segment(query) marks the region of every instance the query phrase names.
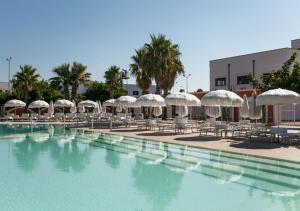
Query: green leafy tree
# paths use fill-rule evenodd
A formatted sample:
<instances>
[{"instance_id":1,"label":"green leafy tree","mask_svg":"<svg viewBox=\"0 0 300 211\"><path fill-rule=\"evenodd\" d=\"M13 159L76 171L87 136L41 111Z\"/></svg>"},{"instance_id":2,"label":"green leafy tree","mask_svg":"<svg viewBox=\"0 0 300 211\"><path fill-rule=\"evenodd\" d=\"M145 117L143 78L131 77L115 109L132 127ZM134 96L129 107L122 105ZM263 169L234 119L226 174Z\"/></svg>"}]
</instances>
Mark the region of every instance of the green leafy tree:
<instances>
[{"instance_id":1,"label":"green leafy tree","mask_svg":"<svg viewBox=\"0 0 300 211\"><path fill-rule=\"evenodd\" d=\"M131 58L133 62L130 66L131 75L135 77L136 78L136 82L140 89L142 89L142 94L147 94L150 87L152 83L152 81L150 73L147 69L146 56L146 52L148 51L144 48L142 48L140 49L135 51L135 55L131 57Z\"/></svg>"},{"instance_id":2,"label":"green leafy tree","mask_svg":"<svg viewBox=\"0 0 300 211\"><path fill-rule=\"evenodd\" d=\"M29 101L32 101L41 99L46 101L47 102L54 101L58 99L63 97L63 96L60 90L55 86L51 86L51 85L47 80L41 79L43 80L38 81L34 90L32 90L29 94Z\"/></svg>"},{"instance_id":3,"label":"green leafy tree","mask_svg":"<svg viewBox=\"0 0 300 211\"><path fill-rule=\"evenodd\" d=\"M254 88L259 89L263 91L266 91L271 89L280 88L297 91L298 93L300 90L300 84L299 86L300 78L300 67L299 63L295 61L296 59L297 54L295 52L283 65L280 69L271 71L272 72L264 74L259 78L261 79L256 79L252 76L251 72L248 76L249 81L253 86Z\"/></svg>"},{"instance_id":4,"label":"green leafy tree","mask_svg":"<svg viewBox=\"0 0 300 211\"><path fill-rule=\"evenodd\" d=\"M203 92L203 89L200 88L195 91L197 92Z\"/></svg>"},{"instance_id":5,"label":"green leafy tree","mask_svg":"<svg viewBox=\"0 0 300 211\"><path fill-rule=\"evenodd\" d=\"M71 96L72 100L76 98L78 88L80 84L86 85L87 87L90 82L90 78L91 74L87 72L87 66L85 66L79 63L74 62L72 67L71 70L71 77L70 75L71 80L70 84L72 85Z\"/></svg>"},{"instance_id":6,"label":"green leafy tree","mask_svg":"<svg viewBox=\"0 0 300 211\"><path fill-rule=\"evenodd\" d=\"M112 99L117 91L118 90L122 89L123 82L122 81L122 73L120 72L120 68L117 66L114 65L110 67L109 68L105 73L104 76L106 85L109 92L110 99L111 97Z\"/></svg>"},{"instance_id":7,"label":"green leafy tree","mask_svg":"<svg viewBox=\"0 0 300 211\"><path fill-rule=\"evenodd\" d=\"M68 64L63 64L59 66L54 68L53 71L57 76L50 78L51 85L56 87L60 87L62 86L63 91L63 95L65 99L70 99L69 87L71 86L71 76L70 65Z\"/></svg>"},{"instance_id":8,"label":"green leafy tree","mask_svg":"<svg viewBox=\"0 0 300 211\"><path fill-rule=\"evenodd\" d=\"M37 83L40 76L37 72L37 69L33 67L30 65L22 65L24 66L20 66L20 71L15 74L13 79L12 82L12 86L14 90L18 97L18 98L23 99L26 103L28 102L29 94L35 87Z\"/></svg>"},{"instance_id":9,"label":"green leafy tree","mask_svg":"<svg viewBox=\"0 0 300 211\"><path fill-rule=\"evenodd\" d=\"M95 101L100 100L100 102L103 102L109 99L110 97L110 93L107 88L107 85L105 83L101 82L94 81L92 82L91 82L85 94L84 94L86 99L89 99Z\"/></svg>"},{"instance_id":10,"label":"green leafy tree","mask_svg":"<svg viewBox=\"0 0 300 211\"><path fill-rule=\"evenodd\" d=\"M145 44L146 51L146 60L145 62L147 66L147 70L151 76L155 80L157 88L157 93L160 94L160 89L164 89L163 90L165 97L174 85L177 76L183 74L184 74L184 68L182 63L180 59L181 53L180 53L178 44L174 44L168 39L163 35L154 36L156 35L150 35L151 39L151 44Z\"/></svg>"}]
</instances>

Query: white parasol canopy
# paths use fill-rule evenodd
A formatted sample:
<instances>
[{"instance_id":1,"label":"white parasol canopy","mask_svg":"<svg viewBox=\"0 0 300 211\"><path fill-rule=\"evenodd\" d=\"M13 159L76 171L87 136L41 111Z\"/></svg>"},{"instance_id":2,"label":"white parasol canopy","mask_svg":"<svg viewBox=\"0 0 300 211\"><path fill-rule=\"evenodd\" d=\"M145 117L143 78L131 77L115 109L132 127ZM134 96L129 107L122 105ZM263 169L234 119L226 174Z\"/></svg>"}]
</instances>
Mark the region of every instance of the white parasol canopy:
<instances>
[{"instance_id":1,"label":"white parasol canopy","mask_svg":"<svg viewBox=\"0 0 300 211\"><path fill-rule=\"evenodd\" d=\"M202 105L207 106L215 106L234 107L240 107L243 101L243 99L233 92L225 90L214 90L216 91L212 91L204 95L202 99Z\"/></svg>"},{"instance_id":2,"label":"white parasol canopy","mask_svg":"<svg viewBox=\"0 0 300 211\"><path fill-rule=\"evenodd\" d=\"M102 111L102 106L100 101L96 102L98 103L99 111L100 114Z\"/></svg>"},{"instance_id":3,"label":"white parasol canopy","mask_svg":"<svg viewBox=\"0 0 300 211\"><path fill-rule=\"evenodd\" d=\"M84 113L85 111L85 107L78 107L78 109L80 113Z\"/></svg>"},{"instance_id":4,"label":"white parasol canopy","mask_svg":"<svg viewBox=\"0 0 300 211\"><path fill-rule=\"evenodd\" d=\"M165 101L163 97L159 95L155 94L145 94L147 95L143 95L139 97L136 101L136 105L147 107L161 106L165 106Z\"/></svg>"},{"instance_id":5,"label":"white parasol canopy","mask_svg":"<svg viewBox=\"0 0 300 211\"><path fill-rule=\"evenodd\" d=\"M42 100L38 100L31 102L28 107L29 108L49 108L49 105L46 101Z\"/></svg>"},{"instance_id":6,"label":"white parasol canopy","mask_svg":"<svg viewBox=\"0 0 300 211\"><path fill-rule=\"evenodd\" d=\"M97 102L89 100L84 100L86 101L82 101L77 105L80 107L95 107L99 104Z\"/></svg>"},{"instance_id":7,"label":"white parasol canopy","mask_svg":"<svg viewBox=\"0 0 300 211\"><path fill-rule=\"evenodd\" d=\"M74 105L71 101L64 99L60 99L62 100L58 100L54 103L54 107L63 107L61 108L68 107L72 107Z\"/></svg>"},{"instance_id":8,"label":"white parasol canopy","mask_svg":"<svg viewBox=\"0 0 300 211\"><path fill-rule=\"evenodd\" d=\"M97 105L94 107L93 112L95 114L100 114L101 112L98 102Z\"/></svg>"},{"instance_id":9,"label":"white parasol canopy","mask_svg":"<svg viewBox=\"0 0 300 211\"><path fill-rule=\"evenodd\" d=\"M257 101L257 105L274 105L293 104L298 103L300 102L300 98L299 94L293 91L288 90L279 88L277 89L275 89L269 90L257 96L256 103Z\"/></svg>"},{"instance_id":10,"label":"white parasol canopy","mask_svg":"<svg viewBox=\"0 0 300 211\"><path fill-rule=\"evenodd\" d=\"M160 116L161 114L162 116L162 107L160 106L156 106L158 107L154 107L153 110L153 115L156 117Z\"/></svg>"},{"instance_id":11,"label":"white parasol canopy","mask_svg":"<svg viewBox=\"0 0 300 211\"><path fill-rule=\"evenodd\" d=\"M249 106L248 99L246 95L244 95L243 98L243 102L240 109L240 115L242 118L246 118L249 117Z\"/></svg>"},{"instance_id":12,"label":"white parasol canopy","mask_svg":"<svg viewBox=\"0 0 300 211\"><path fill-rule=\"evenodd\" d=\"M215 118L221 117L222 112L221 111L221 107L219 106L207 106L206 108L205 106L205 111L207 116Z\"/></svg>"},{"instance_id":13,"label":"white parasol canopy","mask_svg":"<svg viewBox=\"0 0 300 211\"><path fill-rule=\"evenodd\" d=\"M73 105L70 109L71 114L72 113L76 113L77 111L77 109L75 101L73 99Z\"/></svg>"},{"instance_id":14,"label":"white parasol canopy","mask_svg":"<svg viewBox=\"0 0 300 211\"><path fill-rule=\"evenodd\" d=\"M12 100L10 100L6 102L4 106L5 108L8 107L16 107L14 108L19 107L25 107L26 105L26 103L20 100L14 99Z\"/></svg>"},{"instance_id":15,"label":"white parasol canopy","mask_svg":"<svg viewBox=\"0 0 300 211\"><path fill-rule=\"evenodd\" d=\"M119 97L119 98L115 100L114 106L129 107L137 107L137 105L135 103L137 99L135 97L129 96L123 96Z\"/></svg>"},{"instance_id":16,"label":"white parasol canopy","mask_svg":"<svg viewBox=\"0 0 300 211\"><path fill-rule=\"evenodd\" d=\"M182 106L176 106L176 112L179 116L180 117L184 117L188 115L188 108L185 104L185 106L180 105Z\"/></svg>"},{"instance_id":17,"label":"white parasol canopy","mask_svg":"<svg viewBox=\"0 0 300 211\"><path fill-rule=\"evenodd\" d=\"M110 100L106 100L103 104L103 106L114 106L114 104L116 100L114 99L108 99Z\"/></svg>"},{"instance_id":18,"label":"white parasol canopy","mask_svg":"<svg viewBox=\"0 0 300 211\"><path fill-rule=\"evenodd\" d=\"M48 112L48 114L53 115L54 111L54 107L53 102L52 100L49 105Z\"/></svg>"},{"instance_id":19,"label":"white parasol canopy","mask_svg":"<svg viewBox=\"0 0 300 211\"><path fill-rule=\"evenodd\" d=\"M122 107L118 107L120 106L116 107L116 112L120 113L121 111L122 113Z\"/></svg>"},{"instance_id":20,"label":"white parasol canopy","mask_svg":"<svg viewBox=\"0 0 300 211\"><path fill-rule=\"evenodd\" d=\"M255 89L252 94L252 98L250 102L249 109L249 118L255 120L257 120L262 118L262 108L261 106L257 106L257 95Z\"/></svg>"},{"instance_id":21,"label":"white parasol canopy","mask_svg":"<svg viewBox=\"0 0 300 211\"><path fill-rule=\"evenodd\" d=\"M172 105L193 106L198 106L200 104L200 100L195 96L191 94L185 93L175 93L168 95L165 99L166 106L167 105Z\"/></svg>"}]
</instances>

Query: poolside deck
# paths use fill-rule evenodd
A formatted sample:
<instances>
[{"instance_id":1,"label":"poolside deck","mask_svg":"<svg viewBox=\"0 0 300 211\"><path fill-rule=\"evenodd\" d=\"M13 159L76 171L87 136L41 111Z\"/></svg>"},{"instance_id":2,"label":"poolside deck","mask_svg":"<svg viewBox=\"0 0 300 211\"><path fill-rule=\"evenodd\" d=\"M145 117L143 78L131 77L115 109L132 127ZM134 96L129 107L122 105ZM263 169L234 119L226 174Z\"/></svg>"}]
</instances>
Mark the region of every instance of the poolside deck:
<instances>
[{"instance_id":1,"label":"poolside deck","mask_svg":"<svg viewBox=\"0 0 300 211\"><path fill-rule=\"evenodd\" d=\"M300 146L290 146L276 143L272 143L267 139L261 140L257 139L253 139L249 140L245 138L220 138L216 137L212 134L204 135L199 136L199 133L176 134L172 133L163 133L155 131L142 131L135 128L120 128L110 131L107 129L99 129L81 128L86 130L104 132L119 135L147 139L154 141L164 142L177 144L210 149L219 150L237 153L247 154L251 155L292 161L296 162L300 162Z\"/></svg>"}]
</instances>

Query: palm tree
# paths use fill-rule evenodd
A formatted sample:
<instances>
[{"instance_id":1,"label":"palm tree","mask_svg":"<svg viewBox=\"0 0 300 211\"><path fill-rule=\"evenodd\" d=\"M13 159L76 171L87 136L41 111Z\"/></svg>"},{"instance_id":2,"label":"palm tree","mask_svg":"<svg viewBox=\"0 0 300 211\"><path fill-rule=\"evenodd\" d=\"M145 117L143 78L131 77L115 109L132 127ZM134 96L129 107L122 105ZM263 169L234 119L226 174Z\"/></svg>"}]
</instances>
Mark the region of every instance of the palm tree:
<instances>
[{"instance_id":1,"label":"palm tree","mask_svg":"<svg viewBox=\"0 0 300 211\"><path fill-rule=\"evenodd\" d=\"M181 53L180 53L178 44L174 44L163 35L158 35L157 37L154 35L150 35L151 39L151 44L145 44L145 48L147 49L146 60L147 68L149 72L154 79L156 83L157 89L157 94L160 94L160 89L162 88L165 96L167 95L169 90L173 87L175 80L178 75L184 74L184 70L183 65L180 60Z\"/></svg>"},{"instance_id":2,"label":"palm tree","mask_svg":"<svg viewBox=\"0 0 300 211\"><path fill-rule=\"evenodd\" d=\"M90 80L90 78L91 74L86 72L87 68L87 66L85 66L79 63L74 62L71 71L71 86L72 84L71 97L73 99L75 99L79 85L82 84L86 86L89 84Z\"/></svg>"},{"instance_id":3,"label":"palm tree","mask_svg":"<svg viewBox=\"0 0 300 211\"><path fill-rule=\"evenodd\" d=\"M114 66L109 67L109 69L105 72L104 76L105 80L106 85L107 83L108 90L110 94L110 98L113 98L114 94L114 91L118 88L122 87L122 75L118 66L112 65Z\"/></svg>"},{"instance_id":4,"label":"palm tree","mask_svg":"<svg viewBox=\"0 0 300 211\"><path fill-rule=\"evenodd\" d=\"M149 71L147 71L147 65L145 62L146 53L146 49L145 48L141 48L141 49L135 51L136 55L135 55L130 58L134 61L133 62L130 66L131 75L136 77L136 82L138 85L141 90L142 88L142 94L147 94L147 91L150 87L152 83L152 81L151 76Z\"/></svg>"},{"instance_id":5,"label":"palm tree","mask_svg":"<svg viewBox=\"0 0 300 211\"><path fill-rule=\"evenodd\" d=\"M57 76L55 77L50 78L51 84L54 85L62 85L64 97L65 99L69 99L69 88L71 84L71 76L70 65L68 64L63 64L59 66L54 68L53 71Z\"/></svg>"},{"instance_id":6,"label":"palm tree","mask_svg":"<svg viewBox=\"0 0 300 211\"><path fill-rule=\"evenodd\" d=\"M40 76L37 72L37 69L33 67L30 65L22 65L24 66L20 66L20 71L18 72L14 75L13 84L13 88L19 92L21 98L27 103L29 95L29 91L30 92L33 90L37 83Z\"/></svg>"}]
</instances>

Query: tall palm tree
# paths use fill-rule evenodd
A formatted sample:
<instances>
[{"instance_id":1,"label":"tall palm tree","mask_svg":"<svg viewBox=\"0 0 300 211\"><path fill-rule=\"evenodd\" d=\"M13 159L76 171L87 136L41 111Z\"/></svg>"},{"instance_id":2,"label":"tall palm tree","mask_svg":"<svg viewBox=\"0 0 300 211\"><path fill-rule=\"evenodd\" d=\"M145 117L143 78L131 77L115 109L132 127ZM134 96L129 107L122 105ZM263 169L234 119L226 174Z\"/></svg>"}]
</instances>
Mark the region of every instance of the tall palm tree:
<instances>
[{"instance_id":1,"label":"tall palm tree","mask_svg":"<svg viewBox=\"0 0 300 211\"><path fill-rule=\"evenodd\" d=\"M133 62L130 66L131 75L135 77L137 85L142 89L142 94L147 94L147 91L150 87L152 83L152 81L151 76L149 71L147 71L147 66L145 62L146 56L146 50L145 48L141 48L141 49L135 51L136 54L133 56L131 58Z\"/></svg>"},{"instance_id":2,"label":"tall palm tree","mask_svg":"<svg viewBox=\"0 0 300 211\"><path fill-rule=\"evenodd\" d=\"M85 66L79 63L74 62L72 67L71 70L71 86L72 84L71 97L73 99L75 99L79 85L82 84L87 86L89 84L90 80L91 73L87 73L87 66Z\"/></svg>"},{"instance_id":3,"label":"tall palm tree","mask_svg":"<svg viewBox=\"0 0 300 211\"><path fill-rule=\"evenodd\" d=\"M173 87L175 80L178 75L184 74L184 70L183 65L180 60L181 53L180 53L178 44L174 44L163 35L154 36L156 35L150 35L151 39L151 44L145 44L145 48L147 49L146 60L147 68L149 72L154 79L156 83L157 87L157 93L160 94L160 89L162 88L165 96L167 95L169 90Z\"/></svg>"},{"instance_id":4,"label":"tall palm tree","mask_svg":"<svg viewBox=\"0 0 300 211\"><path fill-rule=\"evenodd\" d=\"M19 92L21 98L27 103L29 95L29 92L33 90L37 83L40 76L37 72L37 69L33 67L30 65L22 65L24 66L20 66L20 71L18 72L14 75L13 84L13 88Z\"/></svg>"},{"instance_id":5,"label":"tall palm tree","mask_svg":"<svg viewBox=\"0 0 300 211\"><path fill-rule=\"evenodd\" d=\"M69 88L71 84L71 76L70 65L68 64L63 64L59 66L54 68L53 71L57 76L50 78L51 84L54 85L62 85L64 97L66 99L70 99Z\"/></svg>"},{"instance_id":6,"label":"tall palm tree","mask_svg":"<svg viewBox=\"0 0 300 211\"><path fill-rule=\"evenodd\" d=\"M107 83L108 90L110 94L110 98L113 98L114 94L114 92L117 88L122 87L122 75L118 66L112 65L114 66L109 67L109 69L105 72L104 76L105 80L106 85Z\"/></svg>"}]
</instances>

